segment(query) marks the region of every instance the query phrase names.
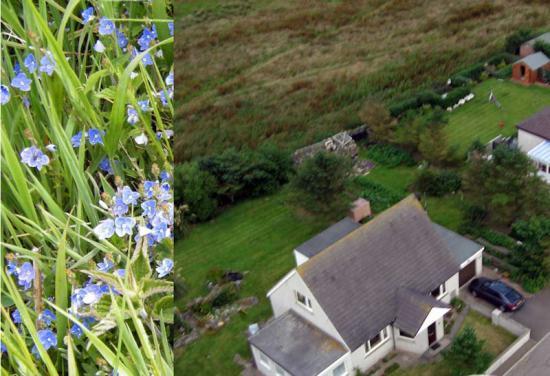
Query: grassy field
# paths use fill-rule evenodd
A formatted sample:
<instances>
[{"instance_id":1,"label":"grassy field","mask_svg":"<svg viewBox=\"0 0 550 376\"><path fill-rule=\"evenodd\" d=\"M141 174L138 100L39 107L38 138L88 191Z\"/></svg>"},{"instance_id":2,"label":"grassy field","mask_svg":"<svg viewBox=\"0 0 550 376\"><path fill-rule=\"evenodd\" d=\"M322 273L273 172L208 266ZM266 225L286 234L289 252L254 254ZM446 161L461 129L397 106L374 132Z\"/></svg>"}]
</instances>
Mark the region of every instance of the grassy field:
<instances>
[{"instance_id":1,"label":"grassy field","mask_svg":"<svg viewBox=\"0 0 550 376\"><path fill-rule=\"evenodd\" d=\"M449 141L449 145L458 144L460 152L465 153L468 147L477 139L485 143L489 141L500 134L507 136L513 135L516 131L517 124L543 108L550 105L550 89L536 86L527 87L508 81L492 79L480 83L472 91L476 96L472 101L449 114L449 123L446 128ZM492 90L502 107L498 108L488 101L489 94ZM502 121L503 127L499 127Z\"/></svg>"},{"instance_id":2,"label":"grassy field","mask_svg":"<svg viewBox=\"0 0 550 376\"><path fill-rule=\"evenodd\" d=\"M517 337L500 327L493 326L490 319L470 309L462 326L461 331L467 326L471 326L475 330L477 338L485 341L484 349L490 353L493 358L495 358L514 342ZM438 362L405 369L400 369L391 375L398 376L446 376L451 375L450 369L443 361Z\"/></svg>"},{"instance_id":3,"label":"grassy field","mask_svg":"<svg viewBox=\"0 0 550 376\"><path fill-rule=\"evenodd\" d=\"M260 304L247 311L246 315L236 316L232 318L226 327L215 333L204 336L186 348L184 353L179 355L176 365L177 370L186 375L237 375L240 371L240 367L232 361L236 353L249 357L249 350L245 333L248 325L268 318L272 315L270 305L265 295L270 288L294 266L293 248L326 227L328 223L305 217L298 217L285 203L286 196L284 192L272 196L248 201L229 209L217 218L194 229L188 238L175 245L175 260L178 267L177 273L184 278L188 291L183 301L177 302L182 308L189 300L206 292L205 279L209 270L215 267L246 273L240 296L257 296L260 300Z\"/></svg>"},{"instance_id":4,"label":"grassy field","mask_svg":"<svg viewBox=\"0 0 550 376\"><path fill-rule=\"evenodd\" d=\"M177 91L175 99L179 105L176 116L177 139L173 148L178 161L222 150L229 146L248 145L254 147L268 138L288 148L296 148L357 123L357 111L368 96L373 95L384 100L406 93L410 89L445 81L451 73L501 50L506 36L521 27L544 29L550 26L550 10L543 1L521 0L497 0L493 1L461 0L450 2L435 0L367 0L348 1L308 0L304 1L282 0L177 0L174 5L177 30L175 49Z\"/></svg>"}]
</instances>

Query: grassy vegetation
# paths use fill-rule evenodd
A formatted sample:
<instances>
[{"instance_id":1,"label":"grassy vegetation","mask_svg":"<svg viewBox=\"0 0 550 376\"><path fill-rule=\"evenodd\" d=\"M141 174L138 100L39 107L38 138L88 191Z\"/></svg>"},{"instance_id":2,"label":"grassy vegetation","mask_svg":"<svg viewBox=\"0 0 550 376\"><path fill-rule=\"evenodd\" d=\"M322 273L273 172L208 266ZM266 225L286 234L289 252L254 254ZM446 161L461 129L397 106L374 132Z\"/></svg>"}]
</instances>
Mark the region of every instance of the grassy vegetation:
<instances>
[{"instance_id":1,"label":"grassy vegetation","mask_svg":"<svg viewBox=\"0 0 550 376\"><path fill-rule=\"evenodd\" d=\"M476 86L473 90L476 96L472 101L449 114L449 123L446 128L450 145L459 145L459 151L464 153L476 138L485 143L489 141L500 134L507 136L513 135L516 131L517 124L550 104L550 90L535 86L527 87L508 81L490 79ZM498 108L488 101L489 94L492 90L502 107ZM503 127L499 126L503 122Z\"/></svg>"},{"instance_id":2,"label":"grassy vegetation","mask_svg":"<svg viewBox=\"0 0 550 376\"><path fill-rule=\"evenodd\" d=\"M175 368L185 374L216 375L239 374L240 368L232 359L236 353L249 357L249 350L245 333L248 325L266 319L272 315L270 304L265 295L270 288L294 266L293 248L326 227L328 223L310 218L297 216L285 203L287 195L283 192L268 197L248 201L231 208L211 222L196 227L186 239L175 245L175 260L178 267L177 274L182 276L188 289L184 300L178 303L181 308L191 299L204 294L206 290L205 282L208 271L215 267L247 273L242 285L241 296L257 296L260 300L259 305L252 308L244 315L233 317L226 327L217 332L204 336L186 348L177 361Z\"/></svg>"},{"instance_id":3,"label":"grassy vegetation","mask_svg":"<svg viewBox=\"0 0 550 376\"><path fill-rule=\"evenodd\" d=\"M176 116L177 138L174 151L178 160L220 151L229 146L248 145L254 147L268 138L288 148L296 148L358 122L357 110L370 94L387 100L411 89L431 85L434 81L443 82L454 72L501 50L506 36L520 27L544 28L549 26L550 9L541 2L502 0L484 3L481 10L475 0L459 0L452 3L430 0L293 1L289 0L261 1L242 0L216 1L179 0L175 5L178 28L176 42L176 78L179 89L175 97L180 105Z\"/></svg>"},{"instance_id":4,"label":"grassy vegetation","mask_svg":"<svg viewBox=\"0 0 550 376\"><path fill-rule=\"evenodd\" d=\"M492 325L491 320L475 311L469 310L459 334L466 326L470 326L475 330L477 338L485 341L485 349L495 358L514 342L516 337L502 328ZM451 369L446 365L444 361L440 361L435 363L425 364L418 366L409 368L401 369L394 373L395 376L444 376L451 375Z\"/></svg>"}]
</instances>

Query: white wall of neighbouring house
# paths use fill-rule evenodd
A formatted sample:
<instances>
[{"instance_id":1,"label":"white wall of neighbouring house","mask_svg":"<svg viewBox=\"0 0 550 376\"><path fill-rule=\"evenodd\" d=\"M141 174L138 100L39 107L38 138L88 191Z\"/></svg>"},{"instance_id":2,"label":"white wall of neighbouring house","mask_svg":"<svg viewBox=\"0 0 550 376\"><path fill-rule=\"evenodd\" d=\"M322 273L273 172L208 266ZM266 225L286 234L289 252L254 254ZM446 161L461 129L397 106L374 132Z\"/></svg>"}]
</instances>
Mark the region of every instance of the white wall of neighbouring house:
<instances>
[{"instance_id":1,"label":"white wall of neighbouring house","mask_svg":"<svg viewBox=\"0 0 550 376\"><path fill-rule=\"evenodd\" d=\"M292 376L281 367L277 364L265 354L264 354L258 349L254 346L251 345L251 349L256 367L261 374L267 376Z\"/></svg>"},{"instance_id":2,"label":"white wall of neighbouring house","mask_svg":"<svg viewBox=\"0 0 550 376\"><path fill-rule=\"evenodd\" d=\"M453 297L454 297L458 296L459 292L459 274L457 273L450 278L445 282L446 291L447 292L438 299L446 303L450 303Z\"/></svg>"},{"instance_id":3,"label":"white wall of neighbouring house","mask_svg":"<svg viewBox=\"0 0 550 376\"><path fill-rule=\"evenodd\" d=\"M280 285L276 289L272 290L269 296L274 314L277 317L291 309L305 319L335 339L343 343L344 342L340 335L310 290L297 272L291 275ZM305 307L296 300L296 290L311 300L311 310Z\"/></svg>"},{"instance_id":4,"label":"white wall of neighbouring house","mask_svg":"<svg viewBox=\"0 0 550 376\"><path fill-rule=\"evenodd\" d=\"M379 361L387 355L394 350L394 341L393 330L391 330L391 326L387 327L388 333L388 338L383 342L369 352L366 352L366 348L364 344L351 353L351 358L353 367L358 369L363 372L373 366Z\"/></svg>"},{"instance_id":5,"label":"white wall of neighbouring house","mask_svg":"<svg viewBox=\"0 0 550 376\"><path fill-rule=\"evenodd\" d=\"M529 152L531 150L539 144L546 140L539 136L532 134L521 129L518 129L518 145L519 149L525 153Z\"/></svg>"},{"instance_id":6,"label":"white wall of neighbouring house","mask_svg":"<svg viewBox=\"0 0 550 376\"><path fill-rule=\"evenodd\" d=\"M317 375L318 376L333 376L333 371L339 366L343 363L345 364L346 374L349 375L353 375L353 371L354 369L350 353L348 351L343 357L339 359Z\"/></svg>"}]
</instances>

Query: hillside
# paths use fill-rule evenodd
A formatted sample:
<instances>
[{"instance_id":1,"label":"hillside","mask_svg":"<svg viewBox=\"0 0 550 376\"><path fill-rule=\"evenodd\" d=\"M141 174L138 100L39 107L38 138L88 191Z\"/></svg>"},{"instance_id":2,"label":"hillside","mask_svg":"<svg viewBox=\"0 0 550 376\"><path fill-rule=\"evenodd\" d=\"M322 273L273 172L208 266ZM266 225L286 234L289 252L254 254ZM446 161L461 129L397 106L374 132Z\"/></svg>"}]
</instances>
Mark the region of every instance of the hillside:
<instances>
[{"instance_id":1,"label":"hillside","mask_svg":"<svg viewBox=\"0 0 550 376\"><path fill-rule=\"evenodd\" d=\"M407 90L444 81L450 73L499 51L506 35L521 27L544 28L550 26L550 8L541 0L500 0L481 2L477 0L458 0L450 3L437 0L358 0L354 1L230 0L226 1L184 0L175 3L177 26L176 50L177 108L175 155L178 161L219 151L230 146L255 146L269 139L288 148L295 148L335 131L358 123L357 110L368 95L375 95L385 100L405 95Z\"/></svg>"}]
</instances>

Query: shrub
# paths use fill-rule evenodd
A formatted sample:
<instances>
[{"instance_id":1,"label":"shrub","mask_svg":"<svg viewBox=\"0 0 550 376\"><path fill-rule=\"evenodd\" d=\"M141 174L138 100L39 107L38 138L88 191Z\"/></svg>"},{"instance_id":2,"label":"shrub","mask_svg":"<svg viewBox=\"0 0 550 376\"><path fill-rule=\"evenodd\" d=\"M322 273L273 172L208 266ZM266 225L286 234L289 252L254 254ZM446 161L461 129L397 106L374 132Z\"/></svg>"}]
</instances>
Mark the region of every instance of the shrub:
<instances>
[{"instance_id":1,"label":"shrub","mask_svg":"<svg viewBox=\"0 0 550 376\"><path fill-rule=\"evenodd\" d=\"M459 175L453 171L447 170L440 171L428 169L423 169L418 175L414 184L414 189L428 195L439 197L449 193L455 192L460 189L461 183L461 179Z\"/></svg>"},{"instance_id":2,"label":"shrub","mask_svg":"<svg viewBox=\"0 0 550 376\"><path fill-rule=\"evenodd\" d=\"M451 301L451 305L456 311L460 313L464 309L465 305L464 301L457 297L454 297Z\"/></svg>"},{"instance_id":3,"label":"shrub","mask_svg":"<svg viewBox=\"0 0 550 376\"><path fill-rule=\"evenodd\" d=\"M459 87L467 85L472 81L466 77L459 75L455 75L451 77L451 85L456 88L457 87Z\"/></svg>"},{"instance_id":4,"label":"shrub","mask_svg":"<svg viewBox=\"0 0 550 376\"><path fill-rule=\"evenodd\" d=\"M374 144L376 145L369 146L366 151L366 156L370 159L378 163L389 167L393 167L401 165L411 166L415 164L415 160L413 158L410 153L401 148L400 147L388 144Z\"/></svg>"},{"instance_id":5,"label":"shrub","mask_svg":"<svg viewBox=\"0 0 550 376\"><path fill-rule=\"evenodd\" d=\"M217 296L211 301L212 308L218 308L232 303L238 299L238 293L235 285L230 283L223 286L221 290Z\"/></svg>"},{"instance_id":6,"label":"shrub","mask_svg":"<svg viewBox=\"0 0 550 376\"><path fill-rule=\"evenodd\" d=\"M363 189L361 196L369 201L374 212L380 212L392 206L402 199L402 196L395 193L389 190L383 186L377 183L371 181L366 178L363 178L358 180Z\"/></svg>"},{"instance_id":7,"label":"shrub","mask_svg":"<svg viewBox=\"0 0 550 376\"><path fill-rule=\"evenodd\" d=\"M397 117L406 112L410 110L412 110L416 109L422 105L419 102L417 97L412 97L395 103L389 106L389 109L390 113L393 117Z\"/></svg>"},{"instance_id":8,"label":"shrub","mask_svg":"<svg viewBox=\"0 0 550 376\"><path fill-rule=\"evenodd\" d=\"M481 74L485 71L485 68L483 63L477 63L464 69L458 72L456 76L466 77L465 78L473 80L477 80L479 79Z\"/></svg>"},{"instance_id":9,"label":"shrub","mask_svg":"<svg viewBox=\"0 0 550 376\"><path fill-rule=\"evenodd\" d=\"M458 101L466 96L471 92L471 88L468 86L461 86L450 91L444 99L442 99L441 107L446 108L446 107L450 107L457 103L458 103Z\"/></svg>"},{"instance_id":10,"label":"shrub","mask_svg":"<svg viewBox=\"0 0 550 376\"><path fill-rule=\"evenodd\" d=\"M519 220L515 222L512 226L512 232L513 236L522 241L537 244L541 244L545 238L550 237L550 218L545 217L541 216L536 216L530 218L526 220Z\"/></svg>"},{"instance_id":11,"label":"shrub","mask_svg":"<svg viewBox=\"0 0 550 376\"><path fill-rule=\"evenodd\" d=\"M511 77L512 75L513 70L513 66L511 65L509 65L505 67L500 69L493 74L494 76L495 77L501 79L507 79Z\"/></svg>"},{"instance_id":12,"label":"shrub","mask_svg":"<svg viewBox=\"0 0 550 376\"><path fill-rule=\"evenodd\" d=\"M534 50L537 51L543 52L546 56L550 56L550 43L546 43L545 41L539 40L535 42L534 46Z\"/></svg>"},{"instance_id":13,"label":"shrub","mask_svg":"<svg viewBox=\"0 0 550 376\"><path fill-rule=\"evenodd\" d=\"M482 237L494 245L501 246L506 248L511 249L515 247L516 243L513 239L506 235L502 233L492 230L488 228L483 228L480 232L480 236Z\"/></svg>"},{"instance_id":14,"label":"shrub","mask_svg":"<svg viewBox=\"0 0 550 376\"><path fill-rule=\"evenodd\" d=\"M401 366L397 363L393 363L384 370L384 375L390 375L396 372L400 367Z\"/></svg>"},{"instance_id":15,"label":"shrub","mask_svg":"<svg viewBox=\"0 0 550 376\"><path fill-rule=\"evenodd\" d=\"M527 28L523 28L513 33L506 38L505 45L505 51L511 54L517 55L519 52L520 45L534 37L533 31Z\"/></svg>"},{"instance_id":16,"label":"shrub","mask_svg":"<svg viewBox=\"0 0 550 376\"><path fill-rule=\"evenodd\" d=\"M495 66L499 66L503 64L507 65L511 64L517 60L517 57L513 54L506 52L503 52L496 54L491 57L487 60L487 64Z\"/></svg>"},{"instance_id":17,"label":"shrub","mask_svg":"<svg viewBox=\"0 0 550 376\"><path fill-rule=\"evenodd\" d=\"M484 341L478 339L473 328L467 325L462 332L456 336L450 348L443 353L444 360L450 369L453 376L463 376L480 373L486 370L490 363L492 358L490 354L484 349L485 345Z\"/></svg>"}]
</instances>

